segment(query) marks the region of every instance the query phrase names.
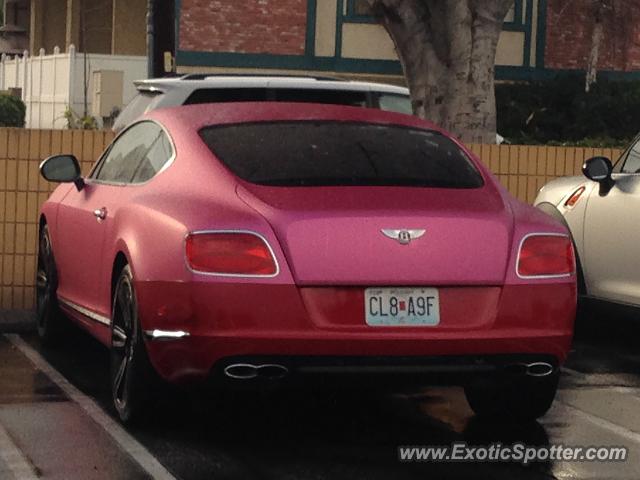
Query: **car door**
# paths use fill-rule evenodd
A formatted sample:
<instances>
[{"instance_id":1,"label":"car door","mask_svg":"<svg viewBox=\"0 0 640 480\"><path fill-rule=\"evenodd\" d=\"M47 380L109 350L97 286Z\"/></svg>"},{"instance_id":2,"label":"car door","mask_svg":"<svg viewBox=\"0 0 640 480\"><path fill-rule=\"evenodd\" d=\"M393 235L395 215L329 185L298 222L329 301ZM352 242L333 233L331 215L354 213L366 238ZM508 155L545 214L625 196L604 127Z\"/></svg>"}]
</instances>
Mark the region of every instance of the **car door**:
<instances>
[{"instance_id":1,"label":"car door","mask_svg":"<svg viewBox=\"0 0 640 480\"><path fill-rule=\"evenodd\" d=\"M58 215L58 247L55 252L59 273L58 294L62 302L98 322L107 323L110 316L110 299L105 283L105 241L113 227L118 208L127 202L130 194L127 189L134 183L134 178L139 174L141 165L161 129L158 125L152 122L145 121L133 125L116 138L86 180L86 186L80 191L72 189L60 204Z\"/></svg>"},{"instance_id":2,"label":"car door","mask_svg":"<svg viewBox=\"0 0 640 480\"><path fill-rule=\"evenodd\" d=\"M617 163L612 176L615 183L609 192L601 195L599 187L592 190L586 209L584 223L584 255L581 259L589 295L607 300L640 305L640 140L636 139L635 143L629 148Z\"/></svg>"}]
</instances>

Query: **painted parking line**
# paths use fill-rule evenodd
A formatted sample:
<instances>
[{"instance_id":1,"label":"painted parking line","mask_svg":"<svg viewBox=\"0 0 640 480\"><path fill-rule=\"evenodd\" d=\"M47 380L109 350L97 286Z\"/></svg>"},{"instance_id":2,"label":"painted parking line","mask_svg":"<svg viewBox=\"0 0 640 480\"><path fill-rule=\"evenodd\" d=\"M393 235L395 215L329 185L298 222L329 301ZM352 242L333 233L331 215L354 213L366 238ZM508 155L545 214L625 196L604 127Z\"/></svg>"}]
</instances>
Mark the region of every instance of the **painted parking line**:
<instances>
[{"instance_id":1,"label":"painted parking line","mask_svg":"<svg viewBox=\"0 0 640 480\"><path fill-rule=\"evenodd\" d=\"M581 418L597 426L635 443L640 444L640 433L636 432L602 417L586 411L567 400L563 399L556 399L556 402L562 405L562 407L568 410L576 416ZM614 392L637 399L638 394L640 391L637 387L606 386L607 392ZM588 374L574 370L569 368L563 367L562 372L586 382L600 374ZM602 388L598 385L594 385L590 388ZM611 374L606 376L610 378Z\"/></svg>"},{"instance_id":2,"label":"painted parking line","mask_svg":"<svg viewBox=\"0 0 640 480\"><path fill-rule=\"evenodd\" d=\"M589 413L562 400L556 400L557 403L577 417L581 418L599 427L625 439L635 443L640 444L640 433L631 430L596 415Z\"/></svg>"},{"instance_id":3,"label":"painted parking line","mask_svg":"<svg viewBox=\"0 0 640 480\"><path fill-rule=\"evenodd\" d=\"M28 460L23 454L17 445L13 441L4 427L0 423L0 458L5 463L12 475L12 480L37 480L37 476L32 466Z\"/></svg>"},{"instance_id":4,"label":"painted parking line","mask_svg":"<svg viewBox=\"0 0 640 480\"><path fill-rule=\"evenodd\" d=\"M91 399L74 386L60 373L43 358L40 354L17 335L13 334L5 334L5 337L41 371L46 375L61 389L93 419L119 446L126 453L135 461L153 478L157 480L177 480L142 444L134 438L118 423L108 415ZM28 480L32 477L23 477Z\"/></svg>"}]
</instances>

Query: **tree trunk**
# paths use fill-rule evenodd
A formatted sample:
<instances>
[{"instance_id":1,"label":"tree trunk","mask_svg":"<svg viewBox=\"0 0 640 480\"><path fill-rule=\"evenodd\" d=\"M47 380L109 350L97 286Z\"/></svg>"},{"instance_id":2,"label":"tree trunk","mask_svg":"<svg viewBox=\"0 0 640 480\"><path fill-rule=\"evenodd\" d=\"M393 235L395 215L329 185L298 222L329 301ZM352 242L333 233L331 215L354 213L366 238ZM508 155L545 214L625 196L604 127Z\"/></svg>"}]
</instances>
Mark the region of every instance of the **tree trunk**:
<instances>
[{"instance_id":1,"label":"tree trunk","mask_svg":"<svg viewBox=\"0 0 640 480\"><path fill-rule=\"evenodd\" d=\"M594 10L594 27L592 32L591 45L587 68L585 83L585 92L589 92L592 85L596 83L597 79L597 73L600 47L604 35L603 20L603 12L605 7L604 0L595 0Z\"/></svg>"},{"instance_id":2,"label":"tree trunk","mask_svg":"<svg viewBox=\"0 0 640 480\"><path fill-rule=\"evenodd\" d=\"M494 82L496 49L504 18L514 0L368 0L394 41L411 94L415 113L419 116L432 121L467 142L496 143L496 116Z\"/></svg>"}]
</instances>

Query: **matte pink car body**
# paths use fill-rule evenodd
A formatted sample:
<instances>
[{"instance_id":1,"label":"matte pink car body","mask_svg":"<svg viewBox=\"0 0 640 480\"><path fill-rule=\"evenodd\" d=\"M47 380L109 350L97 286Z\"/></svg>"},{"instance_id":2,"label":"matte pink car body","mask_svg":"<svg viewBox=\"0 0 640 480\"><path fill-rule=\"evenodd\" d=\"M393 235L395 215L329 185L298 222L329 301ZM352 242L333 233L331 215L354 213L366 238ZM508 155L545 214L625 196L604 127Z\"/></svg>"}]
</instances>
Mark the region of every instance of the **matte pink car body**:
<instances>
[{"instance_id":1,"label":"matte pink car body","mask_svg":"<svg viewBox=\"0 0 640 480\"><path fill-rule=\"evenodd\" d=\"M413 117L374 110L333 106L265 103L202 105L155 111L146 117L164 126L174 145L177 156L168 168L144 185L119 186L90 182L80 191L68 183L58 187L42 208L42 218L49 226L59 276L58 295L66 312L107 346L111 341L109 326L114 273L124 260L133 268L142 330L185 331L189 336L168 341L145 340L150 359L162 377L173 382L203 381L227 358L258 356L362 357L522 355L544 355L561 364L570 348L576 304L576 276L547 279L522 279L515 272L520 241L530 233L566 234L565 228L551 218L511 197L473 154L462 146L483 176L485 186L475 189L380 187L269 187L250 184L237 178L216 159L197 133L201 128L212 125L281 120L335 120L399 125L441 131L436 126ZM272 248L280 270L273 278L231 278L193 273L185 262L185 236L190 232L210 230L246 230L261 234ZM365 324L363 305L364 287L397 285L440 287L441 296L441 323L436 327L371 327ZM428 235L410 245L401 245L379 234L383 228L427 229ZM98 223L93 210L104 208L109 214Z\"/></svg>"}]
</instances>

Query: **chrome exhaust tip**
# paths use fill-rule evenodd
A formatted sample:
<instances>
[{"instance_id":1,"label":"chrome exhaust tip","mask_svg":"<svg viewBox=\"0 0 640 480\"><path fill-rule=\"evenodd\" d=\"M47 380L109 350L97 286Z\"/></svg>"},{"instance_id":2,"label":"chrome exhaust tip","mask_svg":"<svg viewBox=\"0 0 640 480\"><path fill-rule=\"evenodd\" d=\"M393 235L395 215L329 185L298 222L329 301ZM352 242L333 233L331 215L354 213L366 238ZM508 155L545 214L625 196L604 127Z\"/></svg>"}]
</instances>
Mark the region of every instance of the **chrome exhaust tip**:
<instances>
[{"instance_id":1,"label":"chrome exhaust tip","mask_svg":"<svg viewBox=\"0 0 640 480\"><path fill-rule=\"evenodd\" d=\"M290 372L285 366L276 364L266 364L258 365L239 363L241 364L233 364L225 367L224 372L225 376L233 379L242 380L251 380L259 377L270 380L275 380L283 378Z\"/></svg>"},{"instance_id":2,"label":"chrome exhaust tip","mask_svg":"<svg viewBox=\"0 0 640 480\"><path fill-rule=\"evenodd\" d=\"M534 377L544 377L552 374L555 370L554 366L546 362L534 362L532 363L526 364L526 375Z\"/></svg>"},{"instance_id":3,"label":"chrome exhaust tip","mask_svg":"<svg viewBox=\"0 0 640 480\"><path fill-rule=\"evenodd\" d=\"M233 364L228 366L224 370L224 374L228 377L233 379L244 380L249 380L257 377L258 373L256 365L246 364Z\"/></svg>"}]
</instances>

